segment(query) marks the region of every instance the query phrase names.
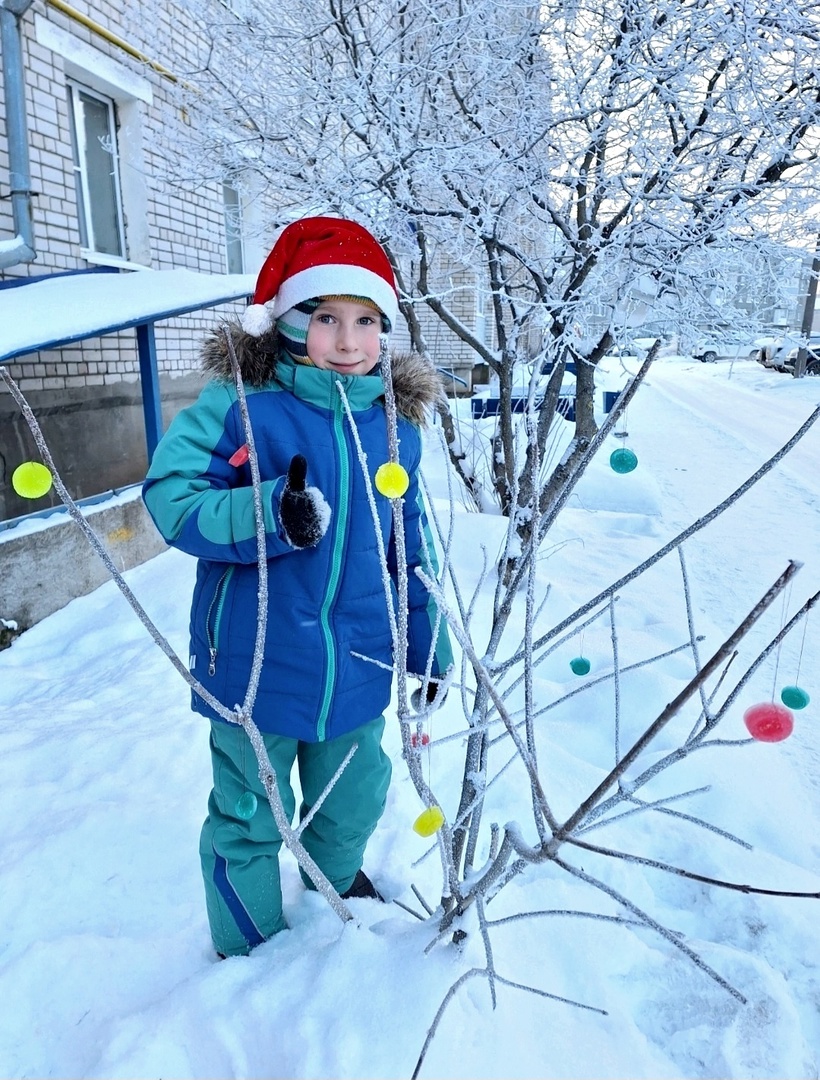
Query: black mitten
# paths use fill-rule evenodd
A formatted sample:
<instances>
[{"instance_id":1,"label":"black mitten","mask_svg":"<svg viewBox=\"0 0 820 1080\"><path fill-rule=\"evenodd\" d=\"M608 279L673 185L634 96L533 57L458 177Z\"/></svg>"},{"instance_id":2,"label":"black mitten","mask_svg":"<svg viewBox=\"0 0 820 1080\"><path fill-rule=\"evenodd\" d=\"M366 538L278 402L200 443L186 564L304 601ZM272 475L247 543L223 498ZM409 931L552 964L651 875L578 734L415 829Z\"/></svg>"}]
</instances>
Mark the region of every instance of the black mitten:
<instances>
[{"instance_id":1,"label":"black mitten","mask_svg":"<svg viewBox=\"0 0 820 1080\"><path fill-rule=\"evenodd\" d=\"M331 513L330 508L321 492L315 487L305 488L307 465L304 455L298 454L292 458L289 466L287 480L279 502L279 520L288 542L294 548L301 549L315 546L325 534L329 524Z\"/></svg>"},{"instance_id":2,"label":"black mitten","mask_svg":"<svg viewBox=\"0 0 820 1080\"><path fill-rule=\"evenodd\" d=\"M417 688L411 695L411 705L416 712L420 712L426 707L433 706L437 709L443 705L447 697L447 690L441 690L441 682L447 678L447 673L441 677L432 677L426 685L426 692L423 697L424 686Z\"/></svg>"}]
</instances>

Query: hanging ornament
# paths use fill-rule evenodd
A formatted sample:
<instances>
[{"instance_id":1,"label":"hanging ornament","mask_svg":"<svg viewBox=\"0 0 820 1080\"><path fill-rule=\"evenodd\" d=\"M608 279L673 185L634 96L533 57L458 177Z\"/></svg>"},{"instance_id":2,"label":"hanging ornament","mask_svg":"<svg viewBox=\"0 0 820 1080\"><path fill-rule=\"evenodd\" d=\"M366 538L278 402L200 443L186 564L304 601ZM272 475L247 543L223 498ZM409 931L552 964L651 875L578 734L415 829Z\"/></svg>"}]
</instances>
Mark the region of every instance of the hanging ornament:
<instances>
[{"instance_id":1,"label":"hanging ornament","mask_svg":"<svg viewBox=\"0 0 820 1080\"><path fill-rule=\"evenodd\" d=\"M256 796L253 792L247 791L240 796L235 805L235 810L236 816L243 820L250 820L255 815L258 805L258 801Z\"/></svg>"},{"instance_id":2,"label":"hanging ornament","mask_svg":"<svg viewBox=\"0 0 820 1080\"><path fill-rule=\"evenodd\" d=\"M410 736L411 747L426 746L430 743L430 737L428 733L424 732L420 735L416 732L412 732Z\"/></svg>"},{"instance_id":3,"label":"hanging ornament","mask_svg":"<svg viewBox=\"0 0 820 1080\"><path fill-rule=\"evenodd\" d=\"M228 460L228 464L234 467L239 467L249 461L249 450L247 444L242 444Z\"/></svg>"},{"instance_id":4,"label":"hanging ornament","mask_svg":"<svg viewBox=\"0 0 820 1080\"><path fill-rule=\"evenodd\" d=\"M806 707L810 701L810 695L803 689L795 684L783 687L780 696L784 705L793 710L800 710Z\"/></svg>"},{"instance_id":5,"label":"hanging ornament","mask_svg":"<svg viewBox=\"0 0 820 1080\"><path fill-rule=\"evenodd\" d=\"M590 660L582 656L574 657L570 662L570 667L573 673L578 676L583 676L589 673L591 666Z\"/></svg>"},{"instance_id":6,"label":"hanging ornament","mask_svg":"<svg viewBox=\"0 0 820 1080\"><path fill-rule=\"evenodd\" d=\"M48 468L38 462L30 461L21 464L15 469L12 475L12 487L20 497L28 499L37 499L48 493L52 486L52 476Z\"/></svg>"},{"instance_id":7,"label":"hanging ornament","mask_svg":"<svg viewBox=\"0 0 820 1080\"><path fill-rule=\"evenodd\" d=\"M379 466L375 474L375 485L380 494L390 499L399 498L406 492L409 486L409 477L403 466L396 462L386 462Z\"/></svg>"},{"instance_id":8,"label":"hanging ornament","mask_svg":"<svg viewBox=\"0 0 820 1080\"><path fill-rule=\"evenodd\" d=\"M423 837L429 837L435 834L441 827L444 823L445 818L442 811L439 807L434 805L425 810L418 816L413 825L414 832Z\"/></svg>"},{"instance_id":9,"label":"hanging ornament","mask_svg":"<svg viewBox=\"0 0 820 1080\"><path fill-rule=\"evenodd\" d=\"M743 718L748 731L755 740L766 742L780 742L792 734L794 723L793 716L789 709L779 704L772 702L765 702L750 707L745 712Z\"/></svg>"},{"instance_id":10,"label":"hanging ornament","mask_svg":"<svg viewBox=\"0 0 820 1080\"><path fill-rule=\"evenodd\" d=\"M625 474L631 472L637 467L638 461L636 454L631 450L625 447L621 447L613 451L610 456L609 463L613 471L619 474Z\"/></svg>"}]
</instances>

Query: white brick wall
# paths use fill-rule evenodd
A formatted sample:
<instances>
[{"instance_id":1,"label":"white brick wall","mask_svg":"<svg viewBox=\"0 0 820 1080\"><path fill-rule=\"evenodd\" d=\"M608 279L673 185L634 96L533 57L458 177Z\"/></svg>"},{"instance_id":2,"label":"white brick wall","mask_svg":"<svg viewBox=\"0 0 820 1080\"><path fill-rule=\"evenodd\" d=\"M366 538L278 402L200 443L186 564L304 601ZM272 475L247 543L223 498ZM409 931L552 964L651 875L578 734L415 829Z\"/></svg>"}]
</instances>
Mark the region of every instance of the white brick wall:
<instances>
[{"instance_id":1,"label":"white brick wall","mask_svg":"<svg viewBox=\"0 0 820 1080\"><path fill-rule=\"evenodd\" d=\"M156 269L186 268L207 273L225 273L225 242L221 184L184 194L169 188L161 179L166 166L157 149L162 143L156 135L178 121L178 111L169 94L172 85L166 78L69 16L40 0L22 18L28 138L32 185L36 262L0 270L0 280L90 268L81 251L66 91L67 76L82 83L85 77L77 58L88 64L87 84L100 91L99 79L117 80L121 86L145 85L147 101L132 96L128 104L128 129L123 131L123 107L119 108L121 169L133 166L135 154L141 167L144 221L136 221L126 200L126 236L130 255L138 247L142 263ZM67 389L136 380L139 371L134 332L130 331L102 339L92 339L63 350L22 358L8 367L24 390ZM109 0L92 4L72 0L73 7L164 66L163 43L173 37L173 52L182 56L196 36L181 8L160 12L160 25L150 28L150 41L138 38L140 22L129 17L128 0ZM204 328L212 324L216 313L206 312L157 326L158 363L161 373L180 374L198 367L198 344ZM0 94L0 177L9 175L3 101ZM14 234L9 200L0 200L0 240ZM77 44L59 51L41 43L66 40ZM141 145L129 144L127 156L121 144L137 130Z\"/></svg>"}]
</instances>

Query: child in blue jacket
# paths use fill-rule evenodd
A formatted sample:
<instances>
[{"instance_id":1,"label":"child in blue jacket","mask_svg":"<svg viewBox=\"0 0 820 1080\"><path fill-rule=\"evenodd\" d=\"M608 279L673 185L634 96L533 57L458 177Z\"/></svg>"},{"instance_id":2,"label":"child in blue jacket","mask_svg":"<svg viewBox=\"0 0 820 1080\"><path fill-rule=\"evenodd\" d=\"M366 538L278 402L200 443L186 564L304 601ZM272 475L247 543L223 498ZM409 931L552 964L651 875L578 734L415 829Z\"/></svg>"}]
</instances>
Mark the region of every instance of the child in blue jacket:
<instances>
[{"instance_id":1,"label":"child in blue jacket","mask_svg":"<svg viewBox=\"0 0 820 1080\"><path fill-rule=\"evenodd\" d=\"M207 340L203 360L211 378L195 403L176 416L156 450L143 490L145 503L165 541L199 558L190 619L191 671L207 690L230 709L243 701L250 674L257 625L257 545L250 469L225 334L230 335L243 377L260 470L268 562L267 635L254 719L264 738L287 814L293 819L296 802L289 775L297 762L302 795L300 818L306 816L353 745L358 747L347 767L300 837L307 850L342 897L381 897L362 869L365 846L383 812L392 769L380 743L391 692L392 640L374 523L355 439L357 432L371 478L389 455L384 386L378 370L380 336L388 333L399 312L393 274L387 255L369 231L349 220L312 216L286 227L260 271L253 302L240 321L223 324ZM220 719L195 692L191 707L211 720L213 787L199 845L214 949L222 956L243 954L284 928L278 858L282 842L260 781L256 758L243 728ZM408 574L408 670L423 676L432 651L432 678L442 677L453 660L444 623L435 635L436 606L413 571L436 564L418 484L422 424L441 390L434 368L419 357L396 356L391 364L398 411L399 458L411 481L402 503ZM390 501L377 495L379 525L391 575L398 573ZM357 430L347 416L339 387L343 387Z\"/></svg>"}]
</instances>

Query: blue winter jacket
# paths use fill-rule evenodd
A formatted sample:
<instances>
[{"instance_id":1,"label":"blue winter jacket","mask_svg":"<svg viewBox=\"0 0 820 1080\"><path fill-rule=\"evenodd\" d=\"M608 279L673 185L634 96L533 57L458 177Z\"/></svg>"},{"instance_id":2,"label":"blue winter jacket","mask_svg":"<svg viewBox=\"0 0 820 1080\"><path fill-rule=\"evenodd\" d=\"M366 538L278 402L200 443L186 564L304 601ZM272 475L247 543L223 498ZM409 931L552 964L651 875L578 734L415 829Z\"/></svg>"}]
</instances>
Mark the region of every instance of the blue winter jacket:
<instances>
[{"instance_id":1,"label":"blue winter jacket","mask_svg":"<svg viewBox=\"0 0 820 1080\"><path fill-rule=\"evenodd\" d=\"M336 384L341 383L348 398L372 483L376 468L388 459L387 422L380 375L348 376L295 363L270 342L259 343L230 326L246 382L246 396L259 462L267 544L268 596L267 629L261 677L253 715L260 730L312 742L334 738L375 718L389 705L393 644L372 512L353 431ZM206 350L206 366L216 375L193 405L177 414L156 450L142 491L145 503L165 541L199 558L190 619L191 671L204 687L230 709L243 702L250 675L257 623L258 587L257 549L250 467L240 449L247 443L221 337L215 334ZM443 674L453 661L448 636L431 597L413 571L416 566L437 568L418 483L422 439L418 424L398 417L399 457L411 480L402 504L408 571L408 670L421 675L433 650L432 674ZM328 531L316 547L298 550L288 544L279 522L278 505L292 456L301 452L308 461L307 485L320 489L332 510ZM417 357L395 358L394 382L399 409L418 420L439 389L433 368ZM396 555L390 501L375 492L378 521L392 581L391 600L395 608ZM191 706L202 715L219 718L194 691Z\"/></svg>"}]
</instances>

